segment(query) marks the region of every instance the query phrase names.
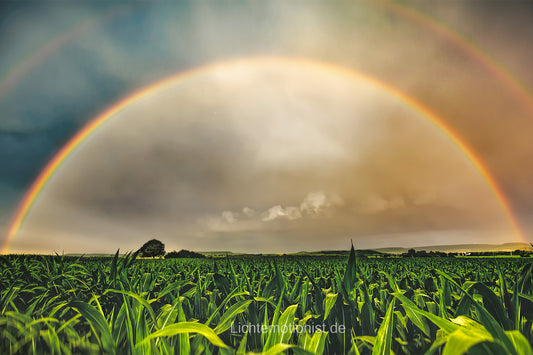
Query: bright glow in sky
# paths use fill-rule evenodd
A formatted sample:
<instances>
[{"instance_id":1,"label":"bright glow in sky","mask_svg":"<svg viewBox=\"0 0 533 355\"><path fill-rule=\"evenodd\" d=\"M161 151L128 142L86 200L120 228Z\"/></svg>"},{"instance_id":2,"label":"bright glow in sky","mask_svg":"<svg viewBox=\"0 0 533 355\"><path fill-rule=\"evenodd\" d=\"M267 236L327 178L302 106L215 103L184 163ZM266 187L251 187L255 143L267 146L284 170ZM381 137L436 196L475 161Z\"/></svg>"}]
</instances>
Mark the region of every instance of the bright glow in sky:
<instances>
[{"instance_id":1,"label":"bright glow in sky","mask_svg":"<svg viewBox=\"0 0 533 355\"><path fill-rule=\"evenodd\" d=\"M347 248L352 238L360 248L465 243L500 243L518 241L492 191L457 146L427 119L394 96L364 80L341 75L338 71L313 68L303 65L259 64L251 58L276 57L290 62L297 58L363 73L433 111L475 155L495 181L528 239L533 232L533 144L533 87L532 4L528 2L481 2L463 1L428 3L423 1L291 2L274 0L254 3L228 2L127 3L3 2L0 14L0 233L5 237L26 192L53 156L86 124L124 98L173 75L208 66L212 68L175 82L130 105L103 125L66 160L43 191L10 246L10 252L106 252L137 249L148 239L159 238L171 249L274 252ZM241 65L215 65L238 60Z\"/></svg>"},{"instance_id":2,"label":"bright glow in sky","mask_svg":"<svg viewBox=\"0 0 533 355\"><path fill-rule=\"evenodd\" d=\"M311 66L297 61L242 61L213 68L174 82L132 103L107 121L72 154L56 173L38 199L13 245L14 250L31 247L43 252L51 243L67 253L82 249L104 252L110 248L134 248L149 236L164 240L170 248L267 252L345 248L351 238L363 246L401 245L408 234L411 243L425 244L429 232L462 231L473 242L498 242L503 234L512 235L508 222L493 193L463 152L432 122L404 102L372 83L326 67ZM379 241L385 234L386 242Z\"/></svg>"}]
</instances>

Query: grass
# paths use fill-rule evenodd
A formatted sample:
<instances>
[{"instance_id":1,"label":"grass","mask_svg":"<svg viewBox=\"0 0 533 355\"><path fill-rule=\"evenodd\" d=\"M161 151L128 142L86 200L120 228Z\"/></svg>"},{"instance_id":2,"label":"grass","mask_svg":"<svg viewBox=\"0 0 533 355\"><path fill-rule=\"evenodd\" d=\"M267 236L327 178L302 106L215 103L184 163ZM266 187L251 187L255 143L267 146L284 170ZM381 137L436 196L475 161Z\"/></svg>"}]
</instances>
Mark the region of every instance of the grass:
<instances>
[{"instance_id":1,"label":"grass","mask_svg":"<svg viewBox=\"0 0 533 355\"><path fill-rule=\"evenodd\" d=\"M235 257L210 259L138 259L132 254L109 257L30 256L18 255L0 257L0 353L39 353L61 354L84 353L164 354L204 353L209 354L279 353L370 354L485 354L533 354L533 265L528 258L356 258L353 249L349 256L344 255L260 257ZM271 331L236 332L244 325L257 325Z\"/></svg>"}]
</instances>

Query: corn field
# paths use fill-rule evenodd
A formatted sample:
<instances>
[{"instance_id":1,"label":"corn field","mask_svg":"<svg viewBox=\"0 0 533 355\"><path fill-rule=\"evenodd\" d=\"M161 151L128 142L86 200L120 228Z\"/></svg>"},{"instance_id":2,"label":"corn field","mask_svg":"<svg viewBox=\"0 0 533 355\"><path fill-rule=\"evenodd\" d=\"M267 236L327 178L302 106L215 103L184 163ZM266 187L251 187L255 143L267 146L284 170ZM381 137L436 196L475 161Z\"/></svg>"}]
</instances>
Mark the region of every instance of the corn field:
<instances>
[{"instance_id":1,"label":"corn field","mask_svg":"<svg viewBox=\"0 0 533 355\"><path fill-rule=\"evenodd\" d=\"M313 257L234 257L209 259L138 260L135 254L117 255L113 258L9 255L0 257L0 353L48 354L94 353L143 354L248 354L252 353L323 354L533 354L533 265L528 258L400 258L372 259L358 258L352 247L349 258L337 256Z\"/></svg>"}]
</instances>

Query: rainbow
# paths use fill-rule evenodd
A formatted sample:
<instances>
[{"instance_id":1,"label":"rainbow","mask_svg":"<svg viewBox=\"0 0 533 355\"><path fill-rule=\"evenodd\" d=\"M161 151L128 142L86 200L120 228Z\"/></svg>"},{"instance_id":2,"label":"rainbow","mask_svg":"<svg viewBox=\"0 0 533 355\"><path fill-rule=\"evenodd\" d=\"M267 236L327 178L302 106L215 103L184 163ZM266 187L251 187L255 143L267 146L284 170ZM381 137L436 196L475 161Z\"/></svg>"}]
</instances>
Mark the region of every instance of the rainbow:
<instances>
[{"instance_id":1,"label":"rainbow","mask_svg":"<svg viewBox=\"0 0 533 355\"><path fill-rule=\"evenodd\" d=\"M16 65L9 69L3 78L0 78L0 100L6 95L28 75L32 70L45 61L51 56L55 54L63 47L73 40L73 39L86 33L90 30L109 21L116 16L123 13L123 7L114 6L102 15L98 16L94 16L76 23L70 28L39 47L30 54L18 60Z\"/></svg>"},{"instance_id":2,"label":"rainbow","mask_svg":"<svg viewBox=\"0 0 533 355\"><path fill-rule=\"evenodd\" d=\"M492 75L501 82L528 111L533 115L533 101L531 93L523 83L510 73L508 69L506 68L493 57L465 36L439 22L435 19L427 15L422 13L413 6L387 1L381 1L375 2L397 16L405 18L423 28L429 29L438 36L444 39L465 53L483 67Z\"/></svg>"},{"instance_id":3,"label":"rainbow","mask_svg":"<svg viewBox=\"0 0 533 355\"><path fill-rule=\"evenodd\" d=\"M428 15L421 12L413 6L405 3L394 2L387 0L368 1L374 6L378 6L395 15L411 22L434 33L459 49L483 66L489 73L502 82L508 91L512 93L533 116L533 96L526 86L522 83L503 65L466 37L450 28ZM18 64L8 71L6 75L0 79L0 100L11 90L21 82L26 76L30 72L41 63L75 38L86 33L97 25L102 24L125 12L127 9L121 6L113 7L102 15L78 23L65 33L59 35L23 59L17 60Z\"/></svg>"},{"instance_id":4,"label":"rainbow","mask_svg":"<svg viewBox=\"0 0 533 355\"><path fill-rule=\"evenodd\" d=\"M95 131L124 108L142 98L152 95L166 86L210 70L222 68L240 63L274 64L289 66L305 66L311 69L325 69L362 81L379 88L402 101L425 117L444 133L463 153L477 170L493 192L502 209L519 239L525 241L519 224L513 215L512 210L503 193L494 179L479 157L468 147L450 127L446 126L442 119L418 102L392 87L374 78L353 70L326 63L297 58L281 58L263 57L259 58L236 59L232 61L217 63L194 69L166 78L142 89L128 96L112 106L93 119L65 144L42 171L26 193L16 211L6 237L1 252L7 253L10 244L17 234L35 202L54 174L76 148Z\"/></svg>"}]
</instances>

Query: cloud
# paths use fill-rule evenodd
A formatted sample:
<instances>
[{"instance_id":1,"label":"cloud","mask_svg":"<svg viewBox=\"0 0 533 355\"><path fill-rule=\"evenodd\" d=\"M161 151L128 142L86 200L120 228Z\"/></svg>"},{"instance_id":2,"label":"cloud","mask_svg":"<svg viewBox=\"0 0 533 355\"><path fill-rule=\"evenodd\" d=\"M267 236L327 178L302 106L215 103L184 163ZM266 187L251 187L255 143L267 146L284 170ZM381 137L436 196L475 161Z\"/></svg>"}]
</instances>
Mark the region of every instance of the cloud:
<instances>
[{"instance_id":1,"label":"cloud","mask_svg":"<svg viewBox=\"0 0 533 355\"><path fill-rule=\"evenodd\" d=\"M241 212L226 210L217 215L205 216L198 219L199 224L206 226L208 229L218 231L237 230L244 226L248 228L254 224L259 230L262 226L256 222L269 222L277 220L281 220L294 221L307 216L316 217L323 216L329 207L342 206L343 200L336 194L332 194L328 195L321 191L308 193L303 200L298 206L290 206L284 207L280 204L272 206L262 212L258 213L253 209L248 207L244 207Z\"/></svg>"},{"instance_id":2,"label":"cloud","mask_svg":"<svg viewBox=\"0 0 533 355\"><path fill-rule=\"evenodd\" d=\"M335 206L339 206L343 204L342 199L338 195L334 194L328 196L323 192L312 192L307 195L300 205L300 210L310 215L318 215L324 212L327 208Z\"/></svg>"},{"instance_id":3,"label":"cloud","mask_svg":"<svg viewBox=\"0 0 533 355\"><path fill-rule=\"evenodd\" d=\"M390 210L394 210L406 207L406 203L403 197L399 196L395 196L389 199L384 198L379 196L371 196L366 199L362 205L362 211L370 213L379 213L384 212ZM425 200L421 199L417 199L416 203L421 203Z\"/></svg>"},{"instance_id":4,"label":"cloud","mask_svg":"<svg viewBox=\"0 0 533 355\"><path fill-rule=\"evenodd\" d=\"M256 213L255 210L248 207L244 207L242 211L243 214L248 217L252 217L255 216Z\"/></svg>"},{"instance_id":5,"label":"cloud","mask_svg":"<svg viewBox=\"0 0 533 355\"><path fill-rule=\"evenodd\" d=\"M225 211L223 212L222 213L222 218L228 223L235 223L237 220L238 214L234 212L229 211Z\"/></svg>"},{"instance_id":6,"label":"cloud","mask_svg":"<svg viewBox=\"0 0 533 355\"><path fill-rule=\"evenodd\" d=\"M281 218L283 219L294 220L301 218L306 215L316 217L324 214L328 208L336 206L341 206L343 202L342 198L336 194L328 195L321 191L316 192L311 192L307 194L302 202L297 206L289 206L284 208L280 205L273 206L263 213L263 221L270 221Z\"/></svg>"},{"instance_id":7,"label":"cloud","mask_svg":"<svg viewBox=\"0 0 533 355\"><path fill-rule=\"evenodd\" d=\"M205 228L210 231L230 231L238 229L236 216L233 212L229 211L225 211L218 215L210 215L197 218L197 223Z\"/></svg>"},{"instance_id":8,"label":"cloud","mask_svg":"<svg viewBox=\"0 0 533 355\"><path fill-rule=\"evenodd\" d=\"M291 206L284 208L280 205L277 205L270 208L262 214L263 216L262 221L272 221L278 219L284 219L293 220L301 218L302 216L299 209L297 207Z\"/></svg>"},{"instance_id":9,"label":"cloud","mask_svg":"<svg viewBox=\"0 0 533 355\"><path fill-rule=\"evenodd\" d=\"M241 213L227 210L222 212L221 216L216 217L212 217L210 225L218 225L223 222L228 223L237 223L243 220L259 219L265 222L273 221L278 219L295 220L302 218L306 215L316 217L324 214L328 208L336 206L341 206L343 203L342 199L336 194L332 194L328 195L321 191L308 193L303 200L298 206L290 206L284 207L279 204L271 207L258 214L252 209L248 207L244 207Z\"/></svg>"},{"instance_id":10,"label":"cloud","mask_svg":"<svg viewBox=\"0 0 533 355\"><path fill-rule=\"evenodd\" d=\"M354 238L370 240L382 234L477 228L506 221L492 193L463 153L436 127L419 113L386 92L363 81L322 67L309 67L300 63L254 62L240 61L228 68L222 67L192 75L134 103L119 112L73 152L49 182L25 222L23 236L43 238L52 233L81 236L87 239L116 234L129 243L142 245L146 237L157 236L167 244L193 249L210 248L219 250L242 243L249 250L260 251L262 245L283 249L283 241L300 250L310 245L322 248ZM226 70L239 75L219 75ZM69 241L74 249L77 241Z\"/></svg>"}]
</instances>

